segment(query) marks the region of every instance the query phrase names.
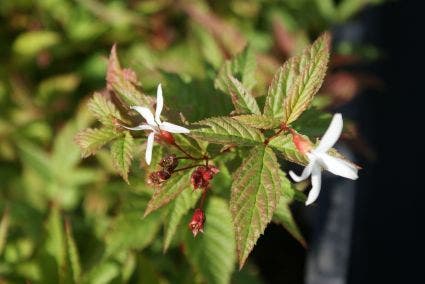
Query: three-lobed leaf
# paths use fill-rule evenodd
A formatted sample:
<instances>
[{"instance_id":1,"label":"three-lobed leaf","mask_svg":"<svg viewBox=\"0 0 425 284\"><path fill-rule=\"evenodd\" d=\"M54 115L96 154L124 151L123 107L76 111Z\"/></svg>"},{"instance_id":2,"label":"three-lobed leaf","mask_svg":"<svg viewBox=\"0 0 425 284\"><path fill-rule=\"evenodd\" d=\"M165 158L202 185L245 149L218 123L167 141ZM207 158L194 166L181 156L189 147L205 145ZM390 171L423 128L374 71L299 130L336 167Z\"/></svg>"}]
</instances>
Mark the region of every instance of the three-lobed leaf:
<instances>
[{"instance_id":1,"label":"three-lobed leaf","mask_svg":"<svg viewBox=\"0 0 425 284\"><path fill-rule=\"evenodd\" d=\"M264 231L267 225L271 220L274 211L280 198L282 182L279 172L279 165L275 155L271 148L262 146L257 146L252 149L247 157L234 175L234 180L231 190L230 208L232 213L232 218L234 222L238 256L240 268L243 266L249 254L253 248L257 240Z\"/></svg>"},{"instance_id":2,"label":"three-lobed leaf","mask_svg":"<svg viewBox=\"0 0 425 284\"><path fill-rule=\"evenodd\" d=\"M214 117L216 118L211 118L200 121L194 124L195 125L199 126L199 128L195 128L191 130L190 135L201 140L204 140L212 143L221 144L229 144L241 146L251 146L261 144L263 143L265 138L262 133L258 130L229 117Z\"/></svg>"}]
</instances>

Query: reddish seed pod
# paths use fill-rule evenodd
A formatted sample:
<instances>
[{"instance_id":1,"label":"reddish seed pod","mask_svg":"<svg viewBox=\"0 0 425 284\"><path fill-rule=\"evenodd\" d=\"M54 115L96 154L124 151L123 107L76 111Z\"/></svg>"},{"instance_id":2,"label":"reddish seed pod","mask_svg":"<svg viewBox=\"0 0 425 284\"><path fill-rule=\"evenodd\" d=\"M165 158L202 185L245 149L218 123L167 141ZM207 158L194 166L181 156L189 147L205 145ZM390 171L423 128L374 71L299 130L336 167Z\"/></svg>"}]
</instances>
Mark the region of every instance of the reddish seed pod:
<instances>
[{"instance_id":1,"label":"reddish seed pod","mask_svg":"<svg viewBox=\"0 0 425 284\"><path fill-rule=\"evenodd\" d=\"M178 162L179 162L175 154L171 154L164 157L159 164L163 169L171 173L171 171L172 173L177 166L178 166Z\"/></svg>"},{"instance_id":2,"label":"reddish seed pod","mask_svg":"<svg viewBox=\"0 0 425 284\"><path fill-rule=\"evenodd\" d=\"M195 238L199 232L202 232L203 234L203 227L206 219L203 210L199 208L197 208L194 213L190 222L188 225L194 236Z\"/></svg>"},{"instance_id":3,"label":"reddish seed pod","mask_svg":"<svg viewBox=\"0 0 425 284\"><path fill-rule=\"evenodd\" d=\"M164 170L160 170L162 171L158 171L157 174L159 178L163 181L164 181L170 178L171 176L171 175L168 171Z\"/></svg>"}]
</instances>

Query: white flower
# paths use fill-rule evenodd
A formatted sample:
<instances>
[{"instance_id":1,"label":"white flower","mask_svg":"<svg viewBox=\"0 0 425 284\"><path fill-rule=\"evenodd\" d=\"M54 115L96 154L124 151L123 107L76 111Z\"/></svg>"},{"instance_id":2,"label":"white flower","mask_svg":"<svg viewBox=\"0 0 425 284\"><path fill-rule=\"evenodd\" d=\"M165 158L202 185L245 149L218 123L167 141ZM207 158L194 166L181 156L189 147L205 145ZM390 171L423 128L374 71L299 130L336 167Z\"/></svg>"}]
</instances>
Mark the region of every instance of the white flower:
<instances>
[{"instance_id":1,"label":"white flower","mask_svg":"<svg viewBox=\"0 0 425 284\"><path fill-rule=\"evenodd\" d=\"M147 144L145 156L146 163L149 165L151 163L153 146L155 134L159 134L163 131L174 133L189 133L190 130L180 126L167 122L160 120L160 116L163 108L163 101L162 88L160 83L157 89L157 99L156 104L155 117L152 113L147 107L137 106L131 106L130 108L136 111L146 120L146 124L141 124L135 127L129 127L123 126L127 129L132 130L151 130L151 132L148 136L147 140Z\"/></svg>"},{"instance_id":2,"label":"white flower","mask_svg":"<svg viewBox=\"0 0 425 284\"><path fill-rule=\"evenodd\" d=\"M321 187L321 170L324 169L336 175L354 180L358 178L357 172L358 170L356 166L342 159L336 157L330 156L327 152L337 141L341 134L343 126L342 114L335 114L326 132L316 148L312 149L306 153L309 160L309 164L304 169L300 177L291 171L289 173L294 181L299 182L306 179L311 175L312 188L307 198L306 205L313 203L318 197Z\"/></svg>"}]
</instances>

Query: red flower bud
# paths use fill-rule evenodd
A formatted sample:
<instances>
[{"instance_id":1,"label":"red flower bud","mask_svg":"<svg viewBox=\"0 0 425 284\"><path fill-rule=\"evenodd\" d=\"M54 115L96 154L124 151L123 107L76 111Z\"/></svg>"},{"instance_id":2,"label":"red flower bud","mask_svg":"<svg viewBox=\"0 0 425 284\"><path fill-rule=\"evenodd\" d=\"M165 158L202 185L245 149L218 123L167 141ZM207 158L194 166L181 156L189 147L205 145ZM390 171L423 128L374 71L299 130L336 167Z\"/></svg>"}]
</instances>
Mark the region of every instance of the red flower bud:
<instances>
[{"instance_id":1,"label":"red flower bud","mask_svg":"<svg viewBox=\"0 0 425 284\"><path fill-rule=\"evenodd\" d=\"M300 135L294 131L290 131L292 132L292 136L293 142L297 149L301 154L305 154L311 150L312 148L311 142Z\"/></svg>"},{"instance_id":2,"label":"red flower bud","mask_svg":"<svg viewBox=\"0 0 425 284\"><path fill-rule=\"evenodd\" d=\"M157 137L161 140L169 144L175 144L175 140L173 136L170 132L162 130L161 130L159 134L157 134Z\"/></svg>"},{"instance_id":3,"label":"red flower bud","mask_svg":"<svg viewBox=\"0 0 425 284\"><path fill-rule=\"evenodd\" d=\"M201 232L203 233L203 227L205 220L205 215L201 208L197 208L195 211L189 224L189 228L192 232L195 238L199 232Z\"/></svg>"}]
</instances>

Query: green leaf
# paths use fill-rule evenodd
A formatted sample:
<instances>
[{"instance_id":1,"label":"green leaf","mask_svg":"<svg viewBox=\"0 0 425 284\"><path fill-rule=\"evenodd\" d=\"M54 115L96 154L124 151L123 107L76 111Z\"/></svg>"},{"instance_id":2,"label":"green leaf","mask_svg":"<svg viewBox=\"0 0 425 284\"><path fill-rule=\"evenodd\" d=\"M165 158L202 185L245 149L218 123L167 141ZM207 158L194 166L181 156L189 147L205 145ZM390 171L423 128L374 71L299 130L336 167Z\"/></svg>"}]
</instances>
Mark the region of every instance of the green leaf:
<instances>
[{"instance_id":1,"label":"green leaf","mask_svg":"<svg viewBox=\"0 0 425 284\"><path fill-rule=\"evenodd\" d=\"M72 229L72 228L69 222L65 222L65 229L66 237L67 251L68 261L70 265L69 267L71 270L72 274L73 283L81 283L80 278L81 280L81 267L79 255L76 243L73 236Z\"/></svg>"},{"instance_id":2,"label":"green leaf","mask_svg":"<svg viewBox=\"0 0 425 284\"><path fill-rule=\"evenodd\" d=\"M264 231L271 219L281 194L282 181L279 172L279 166L275 155L269 147L259 146L252 149L247 157L239 168L234 174L234 180L231 191L230 207L235 228L239 266L241 269L249 254L253 248L257 240Z\"/></svg>"},{"instance_id":3,"label":"green leaf","mask_svg":"<svg viewBox=\"0 0 425 284\"><path fill-rule=\"evenodd\" d=\"M153 98L144 95L136 89L134 80L137 80L133 71L129 69L123 70L120 65L116 51L116 46L114 45L111 50L108 66L107 73L107 82L108 88L114 90L120 99L124 102L129 106L152 106L154 102Z\"/></svg>"},{"instance_id":4,"label":"green leaf","mask_svg":"<svg viewBox=\"0 0 425 284\"><path fill-rule=\"evenodd\" d=\"M268 92L265 103L263 112L265 116L273 117L278 120L282 120L284 117L284 112L283 103L285 98L288 94L291 89L299 76L300 56L294 56L285 62L278 70L275 74L269 87Z\"/></svg>"},{"instance_id":5,"label":"green leaf","mask_svg":"<svg viewBox=\"0 0 425 284\"><path fill-rule=\"evenodd\" d=\"M99 93L94 93L93 97L89 100L88 107L93 115L105 126L114 127L113 118L121 119L121 116L119 112L111 101L105 98L106 97Z\"/></svg>"},{"instance_id":6,"label":"green leaf","mask_svg":"<svg viewBox=\"0 0 425 284\"><path fill-rule=\"evenodd\" d=\"M323 135L327 129L332 119L332 115L318 110L313 107L304 112L292 125L292 127L301 133L310 137L317 137Z\"/></svg>"},{"instance_id":7,"label":"green leaf","mask_svg":"<svg viewBox=\"0 0 425 284\"><path fill-rule=\"evenodd\" d=\"M230 278L234 269L235 255L235 240L231 218L227 203L223 199L215 197L210 197L205 209L205 213L206 219L204 227L204 233L194 238L191 232L187 230L186 239L187 253L188 259L195 269L199 269L207 283L218 284L225 284L230 283Z\"/></svg>"},{"instance_id":8,"label":"green leaf","mask_svg":"<svg viewBox=\"0 0 425 284\"><path fill-rule=\"evenodd\" d=\"M280 135L271 140L270 141L268 145L281 153L286 160L302 165L307 165L308 163L308 158L304 155L299 152L293 143L292 134L287 134L285 135ZM308 139L308 136L303 138Z\"/></svg>"},{"instance_id":9,"label":"green leaf","mask_svg":"<svg viewBox=\"0 0 425 284\"><path fill-rule=\"evenodd\" d=\"M13 44L13 49L17 54L25 56L30 57L34 56L41 51L53 46L60 42L60 37L58 33L52 31L41 30L37 31L33 31L22 33L16 39Z\"/></svg>"},{"instance_id":10,"label":"green leaf","mask_svg":"<svg viewBox=\"0 0 425 284\"><path fill-rule=\"evenodd\" d=\"M231 118L235 119L244 124L258 129L272 129L276 128L280 126L280 122L279 120L269 116L252 114L254 115L244 115L234 116Z\"/></svg>"},{"instance_id":11,"label":"green leaf","mask_svg":"<svg viewBox=\"0 0 425 284\"><path fill-rule=\"evenodd\" d=\"M84 158L94 154L103 146L107 143L117 138L122 134L112 129L104 128L96 129L88 128L78 133L75 138L75 141L79 146L81 150L82 156Z\"/></svg>"},{"instance_id":12,"label":"green leaf","mask_svg":"<svg viewBox=\"0 0 425 284\"><path fill-rule=\"evenodd\" d=\"M1 218L0 223L0 256L2 255L3 249L5 246L7 241L7 237L9 228L10 220L9 210L7 206L6 206Z\"/></svg>"},{"instance_id":13,"label":"green leaf","mask_svg":"<svg viewBox=\"0 0 425 284\"><path fill-rule=\"evenodd\" d=\"M319 89L321 85L326 73L330 50L330 35L325 33L313 43L311 47L305 49L300 56L298 64L291 68L291 72L295 72L296 76L283 103L283 109L284 111L283 120L286 124L290 124L296 120L303 111L307 109L316 93Z\"/></svg>"},{"instance_id":14,"label":"green leaf","mask_svg":"<svg viewBox=\"0 0 425 284\"><path fill-rule=\"evenodd\" d=\"M200 128L192 129L190 135L196 138L218 144L234 144L240 146L249 146L261 144L263 143L265 138L259 130L243 124L236 120L229 117L216 117L203 120L194 124L201 126Z\"/></svg>"},{"instance_id":15,"label":"green leaf","mask_svg":"<svg viewBox=\"0 0 425 284\"><path fill-rule=\"evenodd\" d=\"M305 247L307 246L306 242L299 229L294 219L290 210L289 205L290 202L283 196L281 196L280 200L276 208L274 215L274 219L276 220L283 225L288 232L298 241L299 241L302 246Z\"/></svg>"},{"instance_id":16,"label":"green leaf","mask_svg":"<svg viewBox=\"0 0 425 284\"><path fill-rule=\"evenodd\" d=\"M174 201L172 205L169 213L167 222L165 226L164 239L164 253L168 248L174 236L183 216L187 214L187 212L195 206L197 202L201 195L201 190L190 191L192 190L186 190L181 193Z\"/></svg>"},{"instance_id":17,"label":"green leaf","mask_svg":"<svg viewBox=\"0 0 425 284\"><path fill-rule=\"evenodd\" d=\"M226 93L227 89L227 81L229 75L235 78L242 83L243 86L249 91L255 86L256 82L255 78L256 64L256 60L254 52L251 46L246 46L244 50L240 53L235 56L232 60L226 60L222 67L220 69L214 84L216 88L217 88Z\"/></svg>"},{"instance_id":18,"label":"green leaf","mask_svg":"<svg viewBox=\"0 0 425 284\"><path fill-rule=\"evenodd\" d=\"M129 183L128 179L128 175L133 156L134 140L130 133L127 130L124 137L120 137L119 139L115 140L111 146L111 154L113 163L115 167L126 182Z\"/></svg>"},{"instance_id":19,"label":"green leaf","mask_svg":"<svg viewBox=\"0 0 425 284\"><path fill-rule=\"evenodd\" d=\"M134 249L141 250L150 244L155 238L160 228L161 222L159 214L155 214L156 212L144 218L142 218L140 210L132 210L130 211L121 213L113 222L113 226L106 236L106 250L105 255L108 257L129 249Z\"/></svg>"},{"instance_id":20,"label":"green leaf","mask_svg":"<svg viewBox=\"0 0 425 284\"><path fill-rule=\"evenodd\" d=\"M156 188L152 197L148 204L146 209L144 213L144 218L152 212L174 200L184 189L189 190L190 186L190 179L191 171L183 171L185 172L180 172L173 174L173 176L163 184L160 187Z\"/></svg>"},{"instance_id":21,"label":"green leaf","mask_svg":"<svg viewBox=\"0 0 425 284\"><path fill-rule=\"evenodd\" d=\"M41 177L46 181L51 181L54 177L51 165L50 164L49 157L40 149L34 145L28 142L24 141L20 141L18 145L20 150L20 156L24 164L32 169Z\"/></svg>"},{"instance_id":22,"label":"green leaf","mask_svg":"<svg viewBox=\"0 0 425 284\"><path fill-rule=\"evenodd\" d=\"M228 75L225 82L227 87L226 93L229 93L232 99L232 102L235 108L237 114L251 114L249 113L257 114L261 114L257 103L255 99L249 91L243 86L241 82L232 76Z\"/></svg>"}]
</instances>

